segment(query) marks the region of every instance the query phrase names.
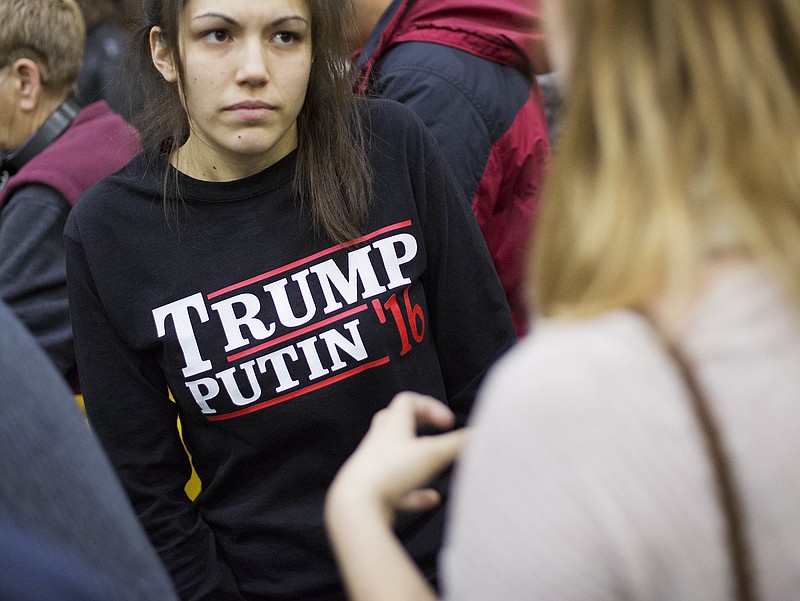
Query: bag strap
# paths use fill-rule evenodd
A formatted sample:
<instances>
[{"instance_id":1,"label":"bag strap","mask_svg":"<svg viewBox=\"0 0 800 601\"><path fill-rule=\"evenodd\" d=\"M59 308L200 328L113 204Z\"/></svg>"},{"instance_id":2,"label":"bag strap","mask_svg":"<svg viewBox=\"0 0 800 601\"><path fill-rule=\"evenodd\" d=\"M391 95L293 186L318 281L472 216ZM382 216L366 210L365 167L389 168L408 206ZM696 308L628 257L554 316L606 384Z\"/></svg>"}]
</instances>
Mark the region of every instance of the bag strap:
<instances>
[{"instance_id":1,"label":"bag strap","mask_svg":"<svg viewBox=\"0 0 800 601\"><path fill-rule=\"evenodd\" d=\"M677 367L691 397L692 408L705 440L707 452L715 475L719 500L726 519L728 548L732 567L735 590L735 598L739 601L757 601L754 568L751 550L745 533L743 504L738 492L730 459L725 451L723 441L714 414L699 385L694 370L679 348L660 335L663 346Z\"/></svg>"}]
</instances>

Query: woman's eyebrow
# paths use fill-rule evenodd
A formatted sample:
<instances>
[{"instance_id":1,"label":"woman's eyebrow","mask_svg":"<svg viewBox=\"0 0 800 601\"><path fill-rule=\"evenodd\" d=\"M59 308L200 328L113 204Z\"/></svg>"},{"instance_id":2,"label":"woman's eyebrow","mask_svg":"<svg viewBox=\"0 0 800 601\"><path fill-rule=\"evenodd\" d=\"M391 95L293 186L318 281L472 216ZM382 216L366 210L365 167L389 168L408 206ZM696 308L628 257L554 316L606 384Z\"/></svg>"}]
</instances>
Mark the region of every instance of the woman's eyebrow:
<instances>
[{"instance_id":1,"label":"woman's eyebrow","mask_svg":"<svg viewBox=\"0 0 800 601\"><path fill-rule=\"evenodd\" d=\"M283 24L288 21L296 20L301 22L307 25L308 21L304 17L297 15L288 16L279 18L273 21L272 24L274 26L278 26Z\"/></svg>"},{"instance_id":2,"label":"woman's eyebrow","mask_svg":"<svg viewBox=\"0 0 800 601\"><path fill-rule=\"evenodd\" d=\"M237 25L238 23L234 18L220 13L211 12L193 17L193 20L198 20L208 18L219 18L233 25ZM299 15L291 15L289 16L281 17L271 22L271 26L278 26L293 20L301 21L307 25L308 23L307 19Z\"/></svg>"},{"instance_id":3,"label":"woman's eyebrow","mask_svg":"<svg viewBox=\"0 0 800 601\"><path fill-rule=\"evenodd\" d=\"M233 25L238 24L236 20L226 15L218 13L210 12L193 17L192 21L208 18L218 18L223 20Z\"/></svg>"}]
</instances>

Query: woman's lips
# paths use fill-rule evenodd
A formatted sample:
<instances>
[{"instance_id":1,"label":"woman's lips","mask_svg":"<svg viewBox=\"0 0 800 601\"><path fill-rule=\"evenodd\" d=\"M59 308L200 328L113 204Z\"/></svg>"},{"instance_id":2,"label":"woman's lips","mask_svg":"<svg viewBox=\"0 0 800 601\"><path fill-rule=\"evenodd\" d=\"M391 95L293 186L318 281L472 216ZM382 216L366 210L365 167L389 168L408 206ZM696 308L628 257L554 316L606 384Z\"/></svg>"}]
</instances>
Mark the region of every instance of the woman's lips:
<instances>
[{"instance_id":1,"label":"woman's lips","mask_svg":"<svg viewBox=\"0 0 800 601\"><path fill-rule=\"evenodd\" d=\"M244 120L261 120L267 117L276 110L276 106L260 101L246 101L231 105L225 108L225 112L231 113L238 118Z\"/></svg>"}]
</instances>

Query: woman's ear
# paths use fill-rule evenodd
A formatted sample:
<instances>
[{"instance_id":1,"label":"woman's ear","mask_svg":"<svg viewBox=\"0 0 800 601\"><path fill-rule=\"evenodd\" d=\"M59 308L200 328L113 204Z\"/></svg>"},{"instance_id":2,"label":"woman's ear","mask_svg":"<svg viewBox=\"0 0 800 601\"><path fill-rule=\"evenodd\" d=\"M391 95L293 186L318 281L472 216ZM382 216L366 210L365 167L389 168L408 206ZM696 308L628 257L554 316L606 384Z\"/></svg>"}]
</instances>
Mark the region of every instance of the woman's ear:
<instances>
[{"instance_id":1,"label":"woman's ear","mask_svg":"<svg viewBox=\"0 0 800 601\"><path fill-rule=\"evenodd\" d=\"M165 80L170 83L175 83L177 80L177 70L175 65L169 48L165 43L160 27L154 26L150 31L149 37L152 61L157 70L161 73Z\"/></svg>"}]
</instances>

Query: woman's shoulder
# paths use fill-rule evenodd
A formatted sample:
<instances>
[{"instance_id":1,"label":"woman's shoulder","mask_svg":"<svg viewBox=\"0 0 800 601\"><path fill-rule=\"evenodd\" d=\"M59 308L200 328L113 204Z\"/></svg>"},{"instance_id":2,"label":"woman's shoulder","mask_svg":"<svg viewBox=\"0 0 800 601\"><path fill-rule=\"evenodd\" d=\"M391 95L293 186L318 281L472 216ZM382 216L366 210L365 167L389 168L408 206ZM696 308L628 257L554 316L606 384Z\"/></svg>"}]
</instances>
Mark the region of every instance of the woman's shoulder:
<instances>
[{"instance_id":1,"label":"woman's shoulder","mask_svg":"<svg viewBox=\"0 0 800 601\"><path fill-rule=\"evenodd\" d=\"M121 197L135 196L143 194L158 192L163 184L163 161L153 157L151 153L143 151L132 158L129 162L113 173L103 178L84 192L75 207L107 202L114 202Z\"/></svg>"},{"instance_id":2,"label":"woman's shoulder","mask_svg":"<svg viewBox=\"0 0 800 601\"><path fill-rule=\"evenodd\" d=\"M616 310L589 318L575 319L547 318L531 322L531 333L519 341L503 360L499 367L513 371L519 370L532 360L553 367L562 364L571 368L578 368L580 364L612 363L616 360L638 354L642 347L650 347L657 339L648 321L638 313L626 310Z\"/></svg>"},{"instance_id":3,"label":"woman's shoulder","mask_svg":"<svg viewBox=\"0 0 800 601\"><path fill-rule=\"evenodd\" d=\"M395 100L382 98L360 98L356 100L361 121L368 132L393 139L400 137L415 136L427 136L427 130L423 121L411 108Z\"/></svg>"},{"instance_id":4,"label":"woman's shoulder","mask_svg":"<svg viewBox=\"0 0 800 601\"><path fill-rule=\"evenodd\" d=\"M547 319L533 324L531 333L523 339L496 364L487 378L481 397L491 398L491 405L508 405L507 411L513 413L523 408L553 406L565 411L570 406L578 411L602 410L605 400L642 388L644 380L659 379L666 373L666 358L651 326L641 315L630 311L615 311L587 319L573 320Z\"/></svg>"},{"instance_id":5,"label":"woman's shoulder","mask_svg":"<svg viewBox=\"0 0 800 601\"><path fill-rule=\"evenodd\" d=\"M361 115L370 119L386 119L412 123L421 121L415 112L407 106L393 99L383 98L372 97L368 98L356 98L356 105Z\"/></svg>"},{"instance_id":6,"label":"woman's shoulder","mask_svg":"<svg viewBox=\"0 0 800 601\"><path fill-rule=\"evenodd\" d=\"M359 108L359 115L373 160L395 164L397 162L427 166L434 157L441 156L435 140L423 121L411 108L394 100L370 98L357 100Z\"/></svg>"},{"instance_id":7,"label":"woman's shoulder","mask_svg":"<svg viewBox=\"0 0 800 601\"><path fill-rule=\"evenodd\" d=\"M96 221L104 216L113 218L123 212L137 211L144 203L148 205L155 199L159 198L163 191L163 167L158 159L143 150L117 171L105 177L86 190L77 201L70 212L67 231L70 232L71 224L77 222Z\"/></svg>"}]
</instances>

